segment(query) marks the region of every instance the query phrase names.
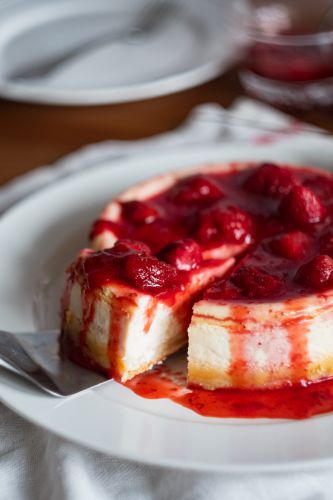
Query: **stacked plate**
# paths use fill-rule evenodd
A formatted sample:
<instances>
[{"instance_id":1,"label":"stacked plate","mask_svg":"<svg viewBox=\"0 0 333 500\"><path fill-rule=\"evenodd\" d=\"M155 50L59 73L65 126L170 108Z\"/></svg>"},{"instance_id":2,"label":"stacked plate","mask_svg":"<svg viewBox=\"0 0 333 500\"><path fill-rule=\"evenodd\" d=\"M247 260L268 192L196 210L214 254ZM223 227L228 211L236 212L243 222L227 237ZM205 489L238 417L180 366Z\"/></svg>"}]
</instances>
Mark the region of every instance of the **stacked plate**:
<instances>
[{"instance_id":1,"label":"stacked plate","mask_svg":"<svg viewBox=\"0 0 333 500\"><path fill-rule=\"evenodd\" d=\"M231 15L231 2L217 2L213 0L139 0L134 3L130 0L71 0L43 1L39 0L14 1L1 0L0 5L0 95L17 100L68 105L97 104L123 102L157 96L188 88L208 80L222 72L235 57L236 45L232 32L225 27ZM94 45L57 65L41 76L27 77L30 69L55 60L105 33L111 33L110 39L99 45ZM171 5L170 9L163 8L161 18L152 20L150 28L138 38L124 37L138 23L144 12L149 16L149 8L155 8L158 2Z\"/></svg>"}]
</instances>

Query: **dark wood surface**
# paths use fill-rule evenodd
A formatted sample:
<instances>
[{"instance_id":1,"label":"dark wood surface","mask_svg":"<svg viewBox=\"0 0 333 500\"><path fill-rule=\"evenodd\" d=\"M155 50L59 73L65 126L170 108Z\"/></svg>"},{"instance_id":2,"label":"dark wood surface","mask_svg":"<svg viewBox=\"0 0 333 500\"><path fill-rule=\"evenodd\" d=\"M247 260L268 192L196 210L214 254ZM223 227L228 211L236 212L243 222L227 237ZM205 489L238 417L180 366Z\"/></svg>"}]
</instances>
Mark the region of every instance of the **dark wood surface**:
<instances>
[{"instance_id":1,"label":"dark wood surface","mask_svg":"<svg viewBox=\"0 0 333 500\"><path fill-rule=\"evenodd\" d=\"M168 96L134 103L88 107L61 107L18 103L0 100L0 185L17 176L38 166L51 163L62 156L86 144L109 139L136 139L162 132L173 128L181 123L195 105L205 102L217 102L228 107L243 91L239 83L236 70L232 70L221 77L199 87ZM333 132L333 108L327 109L293 112L293 114L305 121L315 124Z\"/></svg>"}]
</instances>

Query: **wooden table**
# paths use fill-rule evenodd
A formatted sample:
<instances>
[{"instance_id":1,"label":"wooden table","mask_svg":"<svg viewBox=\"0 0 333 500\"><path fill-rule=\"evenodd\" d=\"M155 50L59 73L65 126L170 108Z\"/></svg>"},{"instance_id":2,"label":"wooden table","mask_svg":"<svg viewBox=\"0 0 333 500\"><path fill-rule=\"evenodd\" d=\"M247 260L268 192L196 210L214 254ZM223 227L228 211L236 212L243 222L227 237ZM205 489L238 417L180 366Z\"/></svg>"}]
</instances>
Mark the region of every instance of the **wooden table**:
<instances>
[{"instance_id":1,"label":"wooden table","mask_svg":"<svg viewBox=\"0 0 333 500\"><path fill-rule=\"evenodd\" d=\"M129 104L86 107L59 107L18 103L0 100L0 185L11 179L40 165L50 163L85 144L111 139L133 139L140 138L171 129L181 122L195 105L205 102L217 102L227 106L243 92L237 77L237 72L234 68L221 77L199 87L168 96ZM320 126L333 132L333 108L292 113L301 119Z\"/></svg>"}]
</instances>

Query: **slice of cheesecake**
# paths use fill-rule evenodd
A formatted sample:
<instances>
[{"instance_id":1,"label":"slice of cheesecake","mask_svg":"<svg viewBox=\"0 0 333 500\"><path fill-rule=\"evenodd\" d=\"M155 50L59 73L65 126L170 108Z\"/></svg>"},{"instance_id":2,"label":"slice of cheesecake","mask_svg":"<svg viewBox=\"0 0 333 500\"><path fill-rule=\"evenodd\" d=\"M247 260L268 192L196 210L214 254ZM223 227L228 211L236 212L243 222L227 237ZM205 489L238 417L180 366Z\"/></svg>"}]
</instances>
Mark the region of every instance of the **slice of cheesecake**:
<instances>
[{"instance_id":1,"label":"slice of cheesecake","mask_svg":"<svg viewBox=\"0 0 333 500\"><path fill-rule=\"evenodd\" d=\"M84 250L68 271L66 291L63 298L62 313L62 343L69 357L73 360L88 367L104 372L110 377L125 381L137 374L147 370L164 359L187 343L187 328L190 321L193 303L197 300L202 290L217 276L222 276L233 263L233 259L205 262L201 262L198 257L186 260L185 267L190 268L182 271L151 255L149 250L144 244L130 240L119 240L112 249L96 252Z\"/></svg>"}]
</instances>

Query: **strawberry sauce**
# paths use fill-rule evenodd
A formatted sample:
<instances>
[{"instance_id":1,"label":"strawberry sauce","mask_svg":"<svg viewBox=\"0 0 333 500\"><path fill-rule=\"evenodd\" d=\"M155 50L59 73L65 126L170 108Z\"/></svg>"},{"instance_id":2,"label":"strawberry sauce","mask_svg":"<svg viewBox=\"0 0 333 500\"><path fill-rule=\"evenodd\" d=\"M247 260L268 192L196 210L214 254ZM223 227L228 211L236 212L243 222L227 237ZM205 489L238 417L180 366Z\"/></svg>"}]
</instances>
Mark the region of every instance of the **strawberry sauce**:
<instances>
[{"instance_id":1,"label":"strawberry sauce","mask_svg":"<svg viewBox=\"0 0 333 500\"><path fill-rule=\"evenodd\" d=\"M172 371L169 367L163 365L138 376L123 384L139 396L148 399L157 399L166 398L191 410L203 416L223 418L252 418L303 419L316 415L333 411L333 380L327 380L303 386L299 385L277 389L255 390L220 389L211 391L197 387L191 388L186 388L186 377Z\"/></svg>"}]
</instances>

